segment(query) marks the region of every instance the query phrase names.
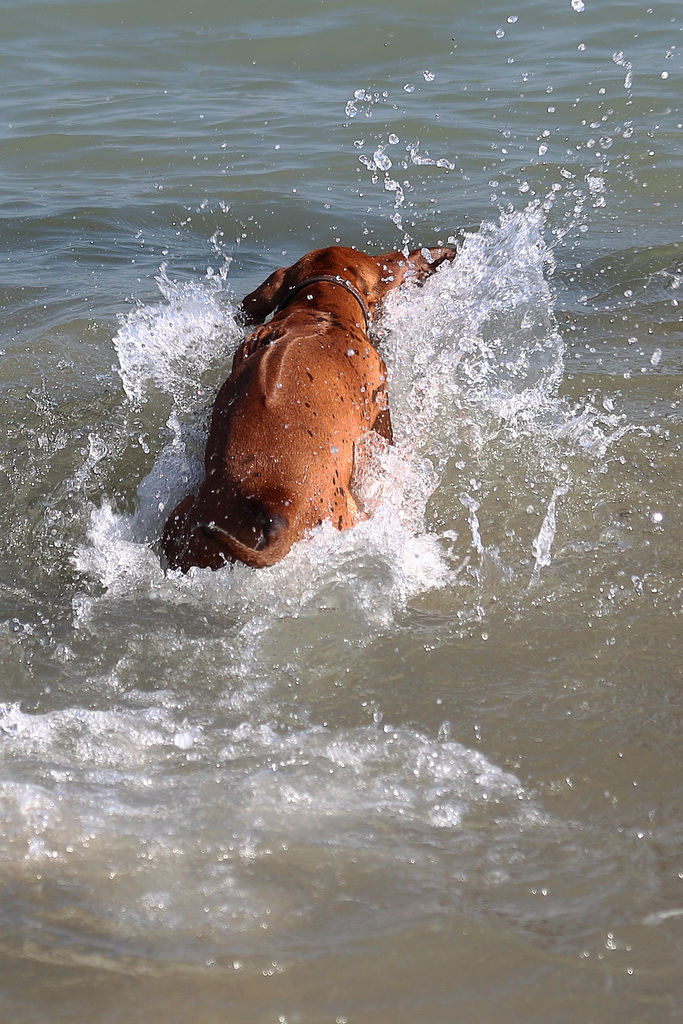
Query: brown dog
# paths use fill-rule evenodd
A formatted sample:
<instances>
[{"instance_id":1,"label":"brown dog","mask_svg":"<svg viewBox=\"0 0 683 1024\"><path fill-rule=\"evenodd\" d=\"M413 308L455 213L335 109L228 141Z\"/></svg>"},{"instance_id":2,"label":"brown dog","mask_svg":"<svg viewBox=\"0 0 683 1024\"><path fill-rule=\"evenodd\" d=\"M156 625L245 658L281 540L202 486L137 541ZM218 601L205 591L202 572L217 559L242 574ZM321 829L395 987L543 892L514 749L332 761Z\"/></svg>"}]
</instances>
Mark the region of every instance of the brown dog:
<instances>
[{"instance_id":1,"label":"brown dog","mask_svg":"<svg viewBox=\"0 0 683 1024\"><path fill-rule=\"evenodd\" d=\"M187 572L191 566L216 568L238 559L253 567L266 567L283 558L306 531L329 518L340 531L353 525L357 508L349 489L354 463L354 445L371 429L392 441L386 386L386 366L367 336L374 310L387 292L410 278L422 283L440 264L455 257L455 249L414 250L407 258L399 251L373 257L349 248L331 247L310 252L288 268L279 269L242 301L246 322L263 324L250 333L235 354L232 371L215 400L205 459L206 477L197 494L188 496L173 511L164 529L163 546L170 567ZM269 324L262 323L272 313Z\"/></svg>"}]
</instances>

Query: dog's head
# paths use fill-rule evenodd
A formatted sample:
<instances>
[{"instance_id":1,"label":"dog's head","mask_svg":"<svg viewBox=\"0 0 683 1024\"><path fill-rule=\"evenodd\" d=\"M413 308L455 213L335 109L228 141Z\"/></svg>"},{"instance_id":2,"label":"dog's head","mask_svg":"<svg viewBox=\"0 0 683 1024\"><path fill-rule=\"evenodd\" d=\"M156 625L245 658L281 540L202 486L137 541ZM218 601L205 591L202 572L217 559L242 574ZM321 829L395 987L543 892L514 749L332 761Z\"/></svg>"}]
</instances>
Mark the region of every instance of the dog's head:
<instances>
[{"instance_id":1,"label":"dog's head","mask_svg":"<svg viewBox=\"0 0 683 1024\"><path fill-rule=\"evenodd\" d=\"M288 296L297 291L306 280L318 277L337 277L349 283L362 294L371 313L390 290L410 281L421 284L445 262L453 261L457 254L454 248L441 247L414 250L407 255L397 250L376 257L345 247L333 246L310 252L291 266L278 269L259 287L245 297L242 306L246 323L263 323L270 314L286 304Z\"/></svg>"},{"instance_id":2,"label":"dog's head","mask_svg":"<svg viewBox=\"0 0 683 1024\"><path fill-rule=\"evenodd\" d=\"M380 302L389 291L403 284L414 283L421 286L443 263L453 261L457 254L456 249L448 247L414 249L406 255L402 252L390 252L372 260L380 272L377 280L368 283L375 292L369 296L370 301Z\"/></svg>"}]
</instances>

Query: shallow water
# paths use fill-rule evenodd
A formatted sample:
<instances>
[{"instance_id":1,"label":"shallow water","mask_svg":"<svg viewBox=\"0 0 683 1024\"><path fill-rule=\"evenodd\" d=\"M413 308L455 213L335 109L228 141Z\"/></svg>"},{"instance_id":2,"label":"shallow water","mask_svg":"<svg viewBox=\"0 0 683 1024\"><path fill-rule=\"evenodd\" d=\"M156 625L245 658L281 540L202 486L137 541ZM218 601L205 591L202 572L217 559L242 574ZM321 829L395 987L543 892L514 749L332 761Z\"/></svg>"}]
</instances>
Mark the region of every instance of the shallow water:
<instances>
[{"instance_id":1,"label":"shallow water","mask_svg":"<svg viewBox=\"0 0 683 1024\"><path fill-rule=\"evenodd\" d=\"M680 618L683 604L681 485L681 56L683 23L677 4L481 4L316 2L167 5L106 1L0 4L2 299L0 350L0 668L0 1020L11 1022L224 1021L322 1022L457 1021L675 1021L682 1013L683 913ZM273 568L165 573L157 544L168 509L198 481L210 403L243 333L234 315L241 295L310 248L340 242L374 252L453 240L462 251L423 288L393 295L375 332L390 369L395 448L369 440L371 458L356 488L371 517L344 535L325 525Z\"/></svg>"}]
</instances>

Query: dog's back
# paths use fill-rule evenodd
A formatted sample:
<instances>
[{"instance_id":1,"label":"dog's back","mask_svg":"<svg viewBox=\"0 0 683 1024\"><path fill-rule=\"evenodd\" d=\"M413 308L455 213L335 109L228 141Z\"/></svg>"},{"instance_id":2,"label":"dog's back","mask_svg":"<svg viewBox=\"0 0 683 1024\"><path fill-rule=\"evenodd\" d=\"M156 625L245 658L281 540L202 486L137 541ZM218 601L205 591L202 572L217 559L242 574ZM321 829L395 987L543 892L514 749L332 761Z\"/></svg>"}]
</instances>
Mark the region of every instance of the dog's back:
<instances>
[{"instance_id":1,"label":"dog's back","mask_svg":"<svg viewBox=\"0 0 683 1024\"><path fill-rule=\"evenodd\" d=\"M217 568L226 561L238 560L259 568L280 560L306 531L329 518L339 531L353 525L357 509L349 490L356 442L373 428L391 441L385 365L366 334L373 308L387 290L401 281L409 264L400 252L373 259L349 249L333 248L310 254L292 267L277 271L243 302L248 316L264 318L275 309L274 319L251 332L235 355L232 373L219 392L214 406L205 459L206 477L196 498L190 496L173 511L164 532L163 545L171 567L187 571L192 565ZM434 268L417 251L412 257L425 275ZM438 250L440 260L454 258L453 250Z\"/></svg>"}]
</instances>

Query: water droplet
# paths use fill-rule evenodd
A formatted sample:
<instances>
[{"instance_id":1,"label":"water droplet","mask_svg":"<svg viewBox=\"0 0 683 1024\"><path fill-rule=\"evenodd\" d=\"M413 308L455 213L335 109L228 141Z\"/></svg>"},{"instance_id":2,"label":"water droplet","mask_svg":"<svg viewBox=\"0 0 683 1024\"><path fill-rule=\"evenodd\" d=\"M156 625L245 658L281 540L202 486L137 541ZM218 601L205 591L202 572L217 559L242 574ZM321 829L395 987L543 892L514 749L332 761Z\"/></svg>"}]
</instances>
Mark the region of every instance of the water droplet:
<instances>
[{"instance_id":1,"label":"water droplet","mask_svg":"<svg viewBox=\"0 0 683 1024\"><path fill-rule=\"evenodd\" d=\"M331 446L330 447L330 452L334 455L338 454L339 453L339 449L337 446L333 445Z\"/></svg>"},{"instance_id":2,"label":"water droplet","mask_svg":"<svg viewBox=\"0 0 683 1024\"><path fill-rule=\"evenodd\" d=\"M515 24L518 20L518 16L514 15L512 15L507 18L508 23L513 24Z\"/></svg>"},{"instance_id":3,"label":"water droplet","mask_svg":"<svg viewBox=\"0 0 683 1024\"><path fill-rule=\"evenodd\" d=\"M497 38L503 38L505 35L505 30L502 28L498 28L495 33Z\"/></svg>"},{"instance_id":4,"label":"water droplet","mask_svg":"<svg viewBox=\"0 0 683 1024\"><path fill-rule=\"evenodd\" d=\"M398 144L400 140L399 137L395 134L393 133L389 135L388 142L393 145Z\"/></svg>"},{"instance_id":5,"label":"water droplet","mask_svg":"<svg viewBox=\"0 0 683 1024\"><path fill-rule=\"evenodd\" d=\"M385 153L382 147L379 147L373 155L374 162L377 168L381 170L388 171L392 166L392 162Z\"/></svg>"},{"instance_id":6,"label":"water droplet","mask_svg":"<svg viewBox=\"0 0 683 1024\"><path fill-rule=\"evenodd\" d=\"M182 750L187 750L191 749L195 741L195 736L193 730L189 729L185 729L175 733L173 741L176 747Z\"/></svg>"},{"instance_id":7,"label":"water droplet","mask_svg":"<svg viewBox=\"0 0 683 1024\"><path fill-rule=\"evenodd\" d=\"M651 365L654 367L658 366L661 360L662 352L660 348L656 348L653 352L650 359Z\"/></svg>"},{"instance_id":8,"label":"water droplet","mask_svg":"<svg viewBox=\"0 0 683 1024\"><path fill-rule=\"evenodd\" d=\"M585 5L584 0L571 0L571 8L577 12L583 12L585 9Z\"/></svg>"},{"instance_id":9,"label":"water droplet","mask_svg":"<svg viewBox=\"0 0 683 1024\"><path fill-rule=\"evenodd\" d=\"M429 70L423 70L423 77L425 81L430 82L434 81L435 77L436 77L434 73Z\"/></svg>"},{"instance_id":10,"label":"water droplet","mask_svg":"<svg viewBox=\"0 0 683 1024\"><path fill-rule=\"evenodd\" d=\"M415 85L410 83L408 83L403 86L405 92L410 93L414 92L415 90Z\"/></svg>"}]
</instances>

